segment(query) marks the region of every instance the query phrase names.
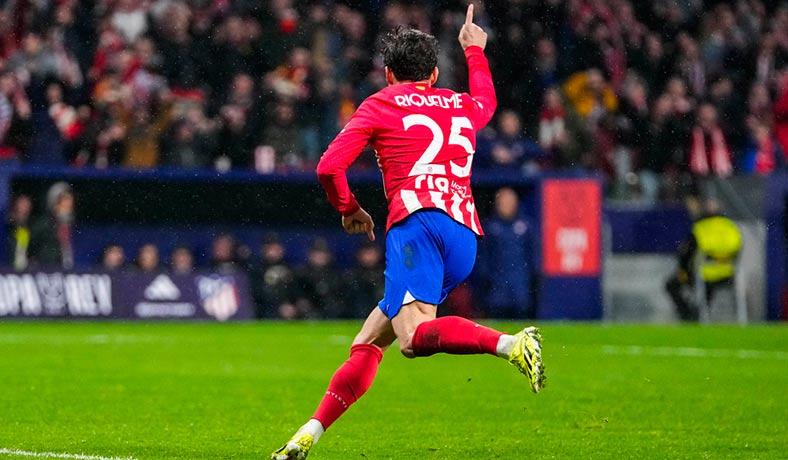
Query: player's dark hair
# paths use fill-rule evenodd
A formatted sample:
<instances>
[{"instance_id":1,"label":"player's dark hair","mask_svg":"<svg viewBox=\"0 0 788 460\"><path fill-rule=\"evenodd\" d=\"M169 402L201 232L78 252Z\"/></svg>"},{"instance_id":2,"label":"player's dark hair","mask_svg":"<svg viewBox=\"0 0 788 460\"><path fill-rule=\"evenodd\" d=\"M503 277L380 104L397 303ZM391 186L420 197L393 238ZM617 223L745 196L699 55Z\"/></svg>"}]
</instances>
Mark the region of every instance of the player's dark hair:
<instances>
[{"instance_id":1,"label":"player's dark hair","mask_svg":"<svg viewBox=\"0 0 788 460\"><path fill-rule=\"evenodd\" d=\"M437 57L439 48L437 39L429 34L403 26L399 26L384 37L382 53L385 66L391 70L397 80L402 81L418 81L427 80L437 65Z\"/></svg>"}]
</instances>

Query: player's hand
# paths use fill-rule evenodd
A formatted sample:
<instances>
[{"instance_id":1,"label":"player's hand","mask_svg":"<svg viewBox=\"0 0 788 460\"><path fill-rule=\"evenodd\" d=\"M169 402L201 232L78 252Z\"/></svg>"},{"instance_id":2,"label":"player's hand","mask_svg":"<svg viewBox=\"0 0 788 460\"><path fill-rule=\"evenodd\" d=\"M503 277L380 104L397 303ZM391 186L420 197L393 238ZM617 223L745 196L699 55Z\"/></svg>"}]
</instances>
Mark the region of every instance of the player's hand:
<instances>
[{"instance_id":1,"label":"player's hand","mask_svg":"<svg viewBox=\"0 0 788 460\"><path fill-rule=\"evenodd\" d=\"M342 225L346 232L351 234L366 233L370 240L371 241L375 241L375 236L373 231L374 227L374 223L371 217L364 209L361 208L350 216L342 216Z\"/></svg>"},{"instance_id":2,"label":"player's hand","mask_svg":"<svg viewBox=\"0 0 788 460\"><path fill-rule=\"evenodd\" d=\"M473 23L474 4L470 4L467 10L465 22L460 30L458 39L463 50L467 49L470 46L480 46L483 50L486 46L487 40L487 33L482 28Z\"/></svg>"}]
</instances>

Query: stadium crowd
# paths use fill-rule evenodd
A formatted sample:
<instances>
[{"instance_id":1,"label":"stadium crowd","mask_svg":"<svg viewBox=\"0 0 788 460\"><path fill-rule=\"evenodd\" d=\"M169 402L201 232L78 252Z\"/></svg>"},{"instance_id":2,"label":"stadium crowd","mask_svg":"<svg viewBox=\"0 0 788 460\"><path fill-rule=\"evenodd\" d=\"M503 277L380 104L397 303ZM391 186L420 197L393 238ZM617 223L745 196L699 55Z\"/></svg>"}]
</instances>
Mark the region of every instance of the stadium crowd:
<instances>
[{"instance_id":1,"label":"stadium crowd","mask_svg":"<svg viewBox=\"0 0 788 460\"><path fill-rule=\"evenodd\" d=\"M413 2L347 1L109 0L7 1L0 8L0 159L84 167L254 168L261 173L311 169L329 140L344 125L362 99L385 85L382 63L376 51L381 34L402 23L436 34L441 43L439 85L462 88L466 75L456 37L467 0ZM769 173L788 165L788 4L758 0L492 0L476 5L478 23L491 32L488 52L499 98L498 117L480 137L476 157L477 169L520 169L525 175L539 170L580 168L605 174L611 196L674 197L691 188L694 177ZM374 168L374 155L365 155L360 167Z\"/></svg>"},{"instance_id":2,"label":"stadium crowd","mask_svg":"<svg viewBox=\"0 0 788 460\"><path fill-rule=\"evenodd\" d=\"M314 238L302 259L287 252L293 248L293 242L272 232L262 236L256 251L254 242L242 241L229 233L216 233L207 248L180 244L165 254L153 240L135 246L128 241L111 241L105 244L99 258L92 263L85 263L86 257L75 249L79 232L75 216L78 201L69 185L58 181L48 189L41 212L35 212L37 203L28 195L20 194L13 197L5 227L5 260L0 260L0 271L25 272L39 270L96 270L107 273L124 272L190 274L196 271L222 275L242 274L248 277L258 317L289 319L342 318L364 318L383 296L384 282L384 249L377 243L365 241L350 249L355 251L351 261L341 264L337 262L337 246L320 237ZM534 315L535 267L532 258L535 226L522 210L519 194L509 188L501 188L496 195L494 211L483 221L488 235L481 241L477 269L469 283L459 287L448 299L447 310L468 317L484 316L522 318Z\"/></svg>"}]
</instances>

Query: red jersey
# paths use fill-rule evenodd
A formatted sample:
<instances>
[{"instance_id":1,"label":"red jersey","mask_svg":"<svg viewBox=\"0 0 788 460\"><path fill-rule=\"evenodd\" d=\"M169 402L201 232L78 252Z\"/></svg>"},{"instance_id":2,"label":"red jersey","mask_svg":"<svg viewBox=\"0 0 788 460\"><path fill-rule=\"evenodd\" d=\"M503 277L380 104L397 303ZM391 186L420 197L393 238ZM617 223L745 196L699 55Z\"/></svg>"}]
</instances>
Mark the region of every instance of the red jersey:
<instances>
[{"instance_id":1,"label":"red jersey","mask_svg":"<svg viewBox=\"0 0 788 460\"><path fill-rule=\"evenodd\" d=\"M368 97L359 107L322 156L317 168L318 177L326 192L330 203L345 217L357 211L360 207L348 185L345 171L369 143L374 148L383 177L389 212L386 229L420 209L432 208L441 210L479 235L483 234L470 187L471 169L476 143L476 132L483 128L493 116L497 103L491 75L486 57L479 46L470 46L465 51L469 74L470 94L413 83L391 85Z\"/></svg>"}]
</instances>

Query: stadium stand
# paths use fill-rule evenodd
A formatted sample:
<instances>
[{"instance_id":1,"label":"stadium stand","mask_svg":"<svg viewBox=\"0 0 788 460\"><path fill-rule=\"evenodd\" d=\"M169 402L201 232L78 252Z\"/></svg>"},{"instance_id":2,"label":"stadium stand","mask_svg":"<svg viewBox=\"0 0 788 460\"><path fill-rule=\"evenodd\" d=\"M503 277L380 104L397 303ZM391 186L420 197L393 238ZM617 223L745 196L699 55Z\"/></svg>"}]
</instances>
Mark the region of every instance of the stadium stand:
<instances>
[{"instance_id":1,"label":"stadium stand","mask_svg":"<svg viewBox=\"0 0 788 460\"><path fill-rule=\"evenodd\" d=\"M247 202L199 211L185 194L169 193L167 202L152 207L193 216L175 223L132 210L120 220L141 217L140 226L110 225L109 214L90 197L110 181L129 190L142 183L148 184L124 202L155 201L157 184L166 189L185 182L233 190L257 183L263 194L275 185L321 197L307 185L319 155L363 98L385 85L377 45L381 34L401 23L435 34L442 43L440 85L463 88L465 78L461 52L453 45L466 2L294 1L67 0L55 2L4 2L0 8L0 173L0 217L8 221L13 196L30 193L36 215L43 214L45 188L63 178L75 185L78 210L73 247L76 266L97 264L106 245L117 242L130 259L144 241L155 241L165 261L176 246L187 245L197 265L209 266L208 241L227 230L256 256L263 232L284 229L310 238L286 241L288 258L295 266L304 262L311 237L325 236L337 250L339 267L350 267L355 249L344 237L321 228L309 234L301 221L248 222L252 211L238 212L239 205L258 211L266 206ZM476 170L487 190L487 215L491 215L494 188L511 184L527 195L543 177L578 176L601 178L607 203L605 217L615 229L611 250L670 253L690 221L682 207L685 197L703 193L702 179L770 175L788 168L788 4L762 1L666 0L492 0L477 5L476 19L490 34L489 55L500 103L497 119L480 135ZM374 190L375 163L373 154L363 156L355 168L361 183ZM25 263L4 246L3 266L20 268ZM536 218L538 206L525 200L523 212ZM313 217L333 218L322 207ZM645 206L629 214L628 205Z\"/></svg>"}]
</instances>

